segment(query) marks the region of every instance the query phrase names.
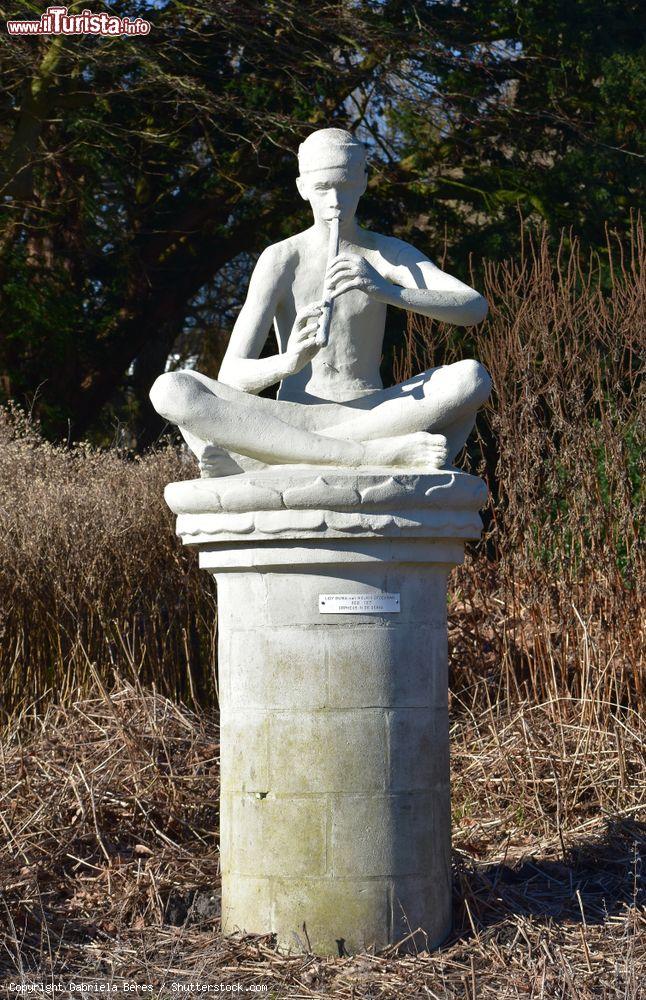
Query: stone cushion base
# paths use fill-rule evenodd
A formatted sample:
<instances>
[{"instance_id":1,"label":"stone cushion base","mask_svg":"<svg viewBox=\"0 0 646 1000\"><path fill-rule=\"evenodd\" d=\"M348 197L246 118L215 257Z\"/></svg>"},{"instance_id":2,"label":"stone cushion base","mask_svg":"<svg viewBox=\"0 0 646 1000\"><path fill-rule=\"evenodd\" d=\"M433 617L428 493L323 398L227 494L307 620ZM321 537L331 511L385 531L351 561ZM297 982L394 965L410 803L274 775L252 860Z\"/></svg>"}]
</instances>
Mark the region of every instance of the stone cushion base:
<instances>
[{"instance_id":1,"label":"stone cushion base","mask_svg":"<svg viewBox=\"0 0 646 1000\"><path fill-rule=\"evenodd\" d=\"M166 502L178 516L177 531L187 545L234 539L252 534L255 541L270 540L282 537L331 538L349 535L374 536L399 536L467 539L480 537L482 526L478 511L486 503L486 487L482 480L456 470L434 470L427 473L381 469L354 470L291 466L277 466L270 469L220 478L192 480L169 484L165 492Z\"/></svg>"}]
</instances>

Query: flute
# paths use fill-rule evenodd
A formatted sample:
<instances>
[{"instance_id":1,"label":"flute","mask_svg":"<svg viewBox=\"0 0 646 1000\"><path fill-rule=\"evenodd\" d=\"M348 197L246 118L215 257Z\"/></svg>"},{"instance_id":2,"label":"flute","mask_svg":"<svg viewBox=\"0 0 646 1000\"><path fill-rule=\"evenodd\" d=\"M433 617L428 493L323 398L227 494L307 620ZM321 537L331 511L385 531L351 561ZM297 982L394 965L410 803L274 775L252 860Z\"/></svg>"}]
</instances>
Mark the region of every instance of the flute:
<instances>
[{"instance_id":1,"label":"flute","mask_svg":"<svg viewBox=\"0 0 646 1000\"><path fill-rule=\"evenodd\" d=\"M323 290L322 304L323 312L320 320L316 338L316 344L320 346L324 346L328 343L334 302L330 297L330 290L325 279ZM339 218L337 216L331 219L330 224L328 251L326 266L326 274L331 261L339 254Z\"/></svg>"}]
</instances>

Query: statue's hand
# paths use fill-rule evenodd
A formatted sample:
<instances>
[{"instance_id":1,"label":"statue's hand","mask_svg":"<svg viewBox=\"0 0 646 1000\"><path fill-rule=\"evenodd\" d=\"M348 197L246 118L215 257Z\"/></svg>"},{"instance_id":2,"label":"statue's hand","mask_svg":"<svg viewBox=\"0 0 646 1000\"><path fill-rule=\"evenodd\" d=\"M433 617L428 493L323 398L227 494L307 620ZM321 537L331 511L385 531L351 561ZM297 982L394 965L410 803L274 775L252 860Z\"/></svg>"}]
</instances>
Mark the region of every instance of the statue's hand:
<instances>
[{"instance_id":1,"label":"statue's hand","mask_svg":"<svg viewBox=\"0 0 646 1000\"><path fill-rule=\"evenodd\" d=\"M341 253L331 261L326 274L326 283L331 291L331 300L352 289L359 289L369 296L380 300L386 297L390 286L386 279L363 257L357 254L349 253Z\"/></svg>"},{"instance_id":2,"label":"statue's hand","mask_svg":"<svg viewBox=\"0 0 646 1000\"><path fill-rule=\"evenodd\" d=\"M321 302L315 302L304 306L297 314L286 347L285 355L290 367L290 373L295 373L301 370L310 361L320 348L316 341L316 336L322 311Z\"/></svg>"}]
</instances>

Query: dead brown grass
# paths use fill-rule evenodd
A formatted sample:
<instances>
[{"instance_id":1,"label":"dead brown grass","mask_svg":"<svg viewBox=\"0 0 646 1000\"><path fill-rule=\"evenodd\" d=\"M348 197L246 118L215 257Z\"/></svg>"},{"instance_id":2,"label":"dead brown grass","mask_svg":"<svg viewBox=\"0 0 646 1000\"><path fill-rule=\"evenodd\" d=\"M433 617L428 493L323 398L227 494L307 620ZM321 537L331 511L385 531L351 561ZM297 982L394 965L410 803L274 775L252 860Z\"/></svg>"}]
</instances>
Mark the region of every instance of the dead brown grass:
<instances>
[{"instance_id":1,"label":"dead brown grass","mask_svg":"<svg viewBox=\"0 0 646 1000\"><path fill-rule=\"evenodd\" d=\"M269 983L275 996L402 997L623 997L635 1000L646 981L646 917L642 866L646 849L646 826L636 820L646 792L646 771L638 719L631 712L598 718L586 702L560 700L556 725L553 704L457 713L452 730L453 810L455 858L455 933L439 953L428 955L421 935L416 939L417 957L386 953L334 960L279 956L269 938L222 939L219 935L218 810L219 737L216 718L194 714L161 696L121 683L67 709L50 707L35 732L25 739L18 727L8 736L2 753L0 818L7 840L1 852L3 941L0 962L8 979L153 983L158 995L171 995L172 982Z\"/></svg>"},{"instance_id":2,"label":"dead brown grass","mask_svg":"<svg viewBox=\"0 0 646 1000\"><path fill-rule=\"evenodd\" d=\"M158 685L164 692L196 702L214 700L216 611L214 588L196 572L194 559L175 539L173 517L162 497L167 482L194 476L193 465L169 447L134 460L116 451L100 451L85 445L72 449L47 443L23 413L0 410L0 708L25 713L26 706L53 698L64 702L91 686L92 670L107 678L118 664L130 677Z\"/></svg>"},{"instance_id":3,"label":"dead brown grass","mask_svg":"<svg viewBox=\"0 0 646 1000\"><path fill-rule=\"evenodd\" d=\"M453 810L455 857L455 933L440 952L428 955L421 934L414 942L418 955L398 955L396 950L336 960L277 955L270 938L223 939L219 932L218 817L217 813L219 737L216 718L192 713L157 694L118 682L113 689L65 709L50 707L36 730L25 739L19 726L8 735L2 751L0 820L7 837L1 852L3 938L0 965L9 981L135 981L153 984L156 995L172 995L172 982L268 984L274 996L497 998L514 997L638 998L646 973L646 917L642 867L646 852L646 825L636 821L646 794L646 770L638 720L631 712L599 717L589 703L573 700L501 710L457 712L452 731Z\"/></svg>"}]
</instances>

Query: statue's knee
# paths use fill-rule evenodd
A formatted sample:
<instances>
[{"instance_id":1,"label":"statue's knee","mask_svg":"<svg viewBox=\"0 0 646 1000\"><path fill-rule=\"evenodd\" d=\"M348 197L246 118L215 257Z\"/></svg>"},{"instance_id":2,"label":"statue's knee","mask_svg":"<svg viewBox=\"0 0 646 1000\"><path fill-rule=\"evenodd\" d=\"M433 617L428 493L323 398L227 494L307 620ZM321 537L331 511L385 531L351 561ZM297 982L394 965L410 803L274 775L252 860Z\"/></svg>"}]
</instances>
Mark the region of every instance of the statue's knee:
<instances>
[{"instance_id":1,"label":"statue's knee","mask_svg":"<svg viewBox=\"0 0 646 1000\"><path fill-rule=\"evenodd\" d=\"M473 359L465 359L451 366L454 370L461 393L472 405L478 407L484 404L489 397L492 386L492 380L485 366Z\"/></svg>"},{"instance_id":2,"label":"statue's knee","mask_svg":"<svg viewBox=\"0 0 646 1000\"><path fill-rule=\"evenodd\" d=\"M191 409L191 404L194 399L196 391L200 392L196 381L190 374L181 372L168 372L159 376L154 383L149 394L153 406L158 413L167 420L176 424L182 424Z\"/></svg>"},{"instance_id":3,"label":"statue's knee","mask_svg":"<svg viewBox=\"0 0 646 1000\"><path fill-rule=\"evenodd\" d=\"M154 408L160 415L166 419L171 420L170 411L173 405L173 388L175 380L175 373L162 373L154 382L149 392L149 397Z\"/></svg>"}]
</instances>

